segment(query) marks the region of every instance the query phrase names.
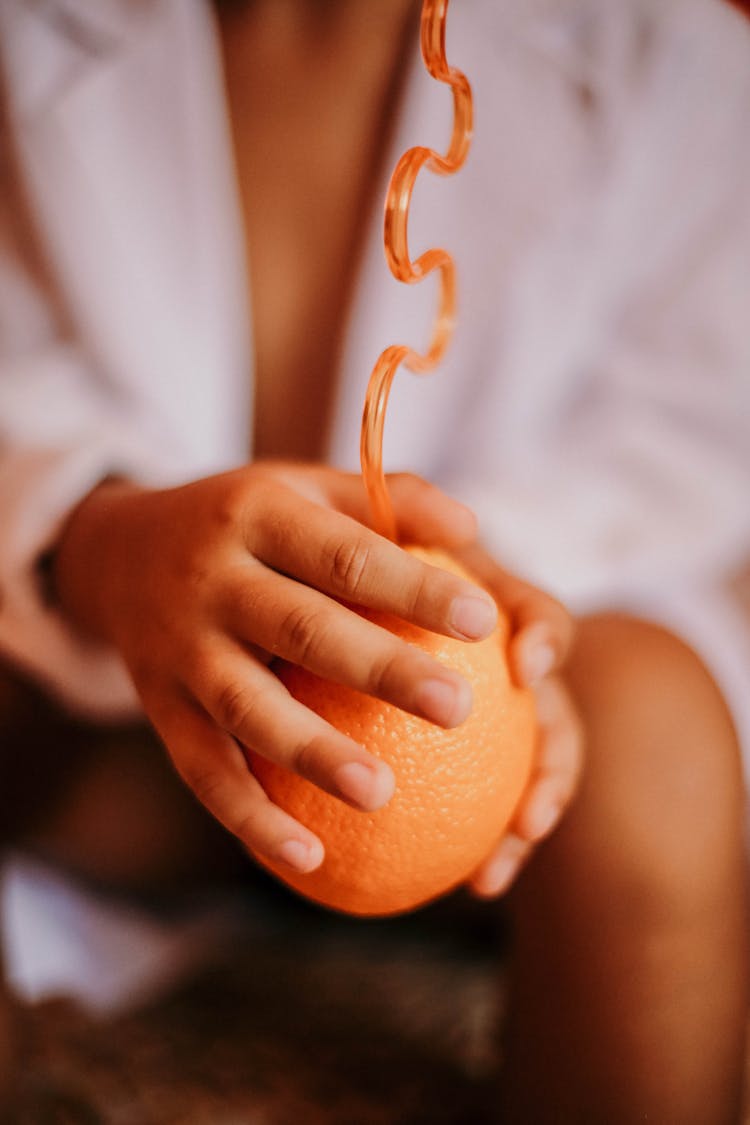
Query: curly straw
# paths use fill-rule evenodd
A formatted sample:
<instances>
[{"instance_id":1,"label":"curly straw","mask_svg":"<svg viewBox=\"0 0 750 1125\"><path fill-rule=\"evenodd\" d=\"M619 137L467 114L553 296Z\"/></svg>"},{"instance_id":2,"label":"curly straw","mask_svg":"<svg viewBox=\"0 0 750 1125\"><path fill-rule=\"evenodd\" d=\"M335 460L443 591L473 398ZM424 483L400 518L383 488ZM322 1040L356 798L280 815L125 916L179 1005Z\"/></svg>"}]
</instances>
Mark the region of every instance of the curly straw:
<instances>
[{"instance_id":1,"label":"curly straw","mask_svg":"<svg viewBox=\"0 0 750 1125\"><path fill-rule=\"evenodd\" d=\"M423 0L420 37L423 62L432 78L450 85L453 94L454 116L452 138L444 156L427 147L419 146L409 149L399 160L389 182L385 205L384 244L387 263L395 278L407 284L416 284L436 269L440 271L439 303L430 344L424 355L405 345L390 345L379 357L370 376L363 414L360 449L362 472L371 505L375 530L393 540L397 538L395 520L382 466L383 429L389 393L396 372L402 364L415 373L428 373L440 362L451 340L455 324L456 291L455 264L445 249L428 249L413 262L409 254L407 229L410 204L416 179L423 166L440 175L451 175L460 169L465 161L471 141L473 122L473 105L471 87L463 73L447 64L445 52L445 28L449 0Z\"/></svg>"}]
</instances>

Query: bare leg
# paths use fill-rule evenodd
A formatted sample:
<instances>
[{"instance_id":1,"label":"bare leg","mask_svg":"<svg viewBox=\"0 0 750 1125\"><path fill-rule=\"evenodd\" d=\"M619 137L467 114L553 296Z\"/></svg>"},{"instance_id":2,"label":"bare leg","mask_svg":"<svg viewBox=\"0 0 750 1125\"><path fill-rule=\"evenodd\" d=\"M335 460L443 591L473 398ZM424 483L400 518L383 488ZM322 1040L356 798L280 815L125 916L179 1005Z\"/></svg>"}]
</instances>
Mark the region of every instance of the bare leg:
<instances>
[{"instance_id":1,"label":"bare leg","mask_svg":"<svg viewBox=\"0 0 750 1125\"><path fill-rule=\"evenodd\" d=\"M517 944L514 1000L508 1038L508 1120L529 1125L622 1125L649 1120L665 1125L727 1125L738 1118L747 1005L745 871L742 831L743 805L735 739L721 699L699 662L683 645L658 629L610 616L584 623L569 676L589 733L589 762L581 794L562 827L540 852L513 894ZM45 853L105 884L150 891L223 872L241 862L234 847L179 785L158 746L140 731L119 732L103 740L69 723L36 732L34 761L37 777L45 775L44 757L70 765L61 793L43 794L44 817L15 818L15 835L35 840ZM30 714L40 715L35 702L15 730L30 731Z\"/></svg>"},{"instance_id":2,"label":"bare leg","mask_svg":"<svg viewBox=\"0 0 750 1125\"><path fill-rule=\"evenodd\" d=\"M236 843L220 828L179 781L157 739L144 724L110 730L79 723L62 713L33 687L6 671L0 671L0 724L6 781L0 796L0 831L5 841L26 847L92 882L135 894L162 894L231 877L245 868L247 862Z\"/></svg>"},{"instance_id":3,"label":"bare leg","mask_svg":"<svg viewBox=\"0 0 750 1125\"><path fill-rule=\"evenodd\" d=\"M37 821L21 842L43 857L94 884L117 891L156 898L204 889L234 880L247 870L249 862L237 843L203 809L177 777L156 737L147 728L89 733L94 748L88 749L85 765L67 785L41 824Z\"/></svg>"},{"instance_id":4,"label":"bare leg","mask_svg":"<svg viewBox=\"0 0 750 1125\"><path fill-rule=\"evenodd\" d=\"M10 1101L13 1095L14 1085L15 1057L12 1022L11 1007L6 992L1 971L0 973L0 1122L11 1122L13 1117L7 1117L10 1110Z\"/></svg>"},{"instance_id":5,"label":"bare leg","mask_svg":"<svg viewBox=\"0 0 750 1125\"><path fill-rule=\"evenodd\" d=\"M664 1125L728 1125L739 1120L748 1000L748 931L743 831L744 799L735 734L719 693L695 655L667 632L625 618L609 616L583 622L569 678L589 736L587 766L580 794L561 828L539 851L511 897L517 936L512 1014L508 1030L508 1120L529 1125L628 1125L649 1120Z\"/></svg>"},{"instance_id":6,"label":"bare leg","mask_svg":"<svg viewBox=\"0 0 750 1125\"><path fill-rule=\"evenodd\" d=\"M0 788L0 845L28 847L87 881L132 894L162 897L176 891L210 885L239 875L246 868L245 856L180 783L155 737L143 726L106 731L74 721L59 710L36 689L6 669L0 668L0 744L3 756L3 784ZM11 1102L14 1067L11 1009L4 991L0 970L0 1121L14 1120Z\"/></svg>"}]
</instances>

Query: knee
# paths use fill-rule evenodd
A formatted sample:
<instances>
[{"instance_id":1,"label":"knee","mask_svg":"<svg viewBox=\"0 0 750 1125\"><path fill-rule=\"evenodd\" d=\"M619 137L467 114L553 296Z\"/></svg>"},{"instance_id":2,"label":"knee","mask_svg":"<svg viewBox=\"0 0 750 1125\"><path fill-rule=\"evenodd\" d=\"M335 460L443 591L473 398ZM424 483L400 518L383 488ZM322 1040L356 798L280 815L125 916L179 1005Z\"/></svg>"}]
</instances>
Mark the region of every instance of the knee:
<instances>
[{"instance_id":1,"label":"knee","mask_svg":"<svg viewBox=\"0 0 750 1125\"><path fill-rule=\"evenodd\" d=\"M710 900L713 886L728 862L740 863L743 852L745 801L739 751L731 718L718 688L695 653L671 633L650 624L622 616L604 615L582 621L570 666L569 682L583 719L588 745L587 767L575 812L592 847L588 861L612 870L643 900L645 889L668 910Z\"/></svg>"}]
</instances>

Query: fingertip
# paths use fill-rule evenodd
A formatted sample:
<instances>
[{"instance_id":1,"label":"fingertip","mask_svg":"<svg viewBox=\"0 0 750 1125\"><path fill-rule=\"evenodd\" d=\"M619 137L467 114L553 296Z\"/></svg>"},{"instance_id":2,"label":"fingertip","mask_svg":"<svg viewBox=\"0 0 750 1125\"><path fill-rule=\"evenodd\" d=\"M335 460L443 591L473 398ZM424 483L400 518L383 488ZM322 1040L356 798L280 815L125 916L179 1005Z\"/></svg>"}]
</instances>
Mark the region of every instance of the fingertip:
<instances>
[{"instance_id":1,"label":"fingertip","mask_svg":"<svg viewBox=\"0 0 750 1125\"><path fill-rule=\"evenodd\" d=\"M371 811L375 811L383 807L388 804L394 795L396 787L396 779L391 767L384 763L380 763L377 772L374 799Z\"/></svg>"},{"instance_id":2,"label":"fingertip","mask_svg":"<svg viewBox=\"0 0 750 1125\"><path fill-rule=\"evenodd\" d=\"M560 662L560 657L552 635L547 626L543 624L534 624L523 629L511 642L512 662L514 672L520 686L532 687L538 684L554 671Z\"/></svg>"},{"instance_id":3,"label":"fingertip","mask_svg":"<svg viewBox=\"0 0 750 1125\"><path fill-rule=\"evenodd\" d=\"M531 841L538 842L550 834L559 821L562 809L561 802L556 801L546 805L540 805L525 817L526 834Z\"/></svg>"},{"instance_id":4,"label":"fingertip","mask_svg":"<svg viewBox=\"0 0 750 1125\"><path fill-rule=\"evenodd\" d=\"M447 729L457 727L467 719L471 711L473 700L472 686L461 676L456 675L449 679L433 677L424 679L418 687L416 695L416 709L421 716Z\"/></svg>"},{"instance_id":5,"label":"fingertip","mask_svg":"<svg viewBox=\"0 0 750 1125\"><path fill-rule=\"evenodd\" d=\"M516 831L528 842L537 843L549 835L557 825L561 817L564 803L558 784L550 780L549 782L542 781L538 784L526 806L521 810L514 823Z\"/></svg>"},{"instance_id":6,"label":"fingertip","mask_svg":"<svg viewBox=\"0 0 750 1125\"><path fill-rule=\"evenodd\" d=\"M324 849L321 841L312 836L304 839L297 837L286 840L277 848L277 858L294 872L306 874L315 870L322 864L324 857Z\"/></svg>"},{"instance_id":7,"label":"fingertip","mask_svg":"<svg viewBox=\"0 0 750 1125\"><path fill-rule=\"evenodd\" d=\"M498 624L498 610L496 601L478 587L467 587L466 592L454 598L450 606L448 622L453 633L459 638L469 640L480 640L490 635Z\"/></svg>"},{"instance_id":8,"label":"fingertip","mask_svg":"<svg viewBox=\"0 0 750 1125\"><path fill-rule=\"evenodd\" d=\"M340 765L334 775L335 786L342 798L362 811L369 812L376 811L386 805L393 795L395 788L395 778L391 769L386 763L379 763L372 764L355 761Z\"/></svg>"},{"instance_id":9,"label":"fingertip","mask_svg":"<svg viewBox=\"0 0 750 1125\"><path fill-rule=\"evenodd\" d=\"M526 842L514 836L507 836L493 856L475 873L470 883L471 890L477 897L485 899L495 898L503 894L510 886L516 877L529 850Z\"/></svg>"},{"instance_id":10,"label":"fingertip","mask_svg":"<svg viewBox=\"0 0 750 1125\"><path fill-rule=\"evenodd\" d=\"M554 647L549 643L544 643L535 647L527 654L524 664L524 678L527 686L533 686L540 683L544 679L557 667L557 657Z\"/></svg>"},{"instance_id":11,"label":"fingertip","mask_svg":"<svg viewBox=\"0 0 750 1125\"><path fill-rule=\"evenodd\" d=\"M469 882L469 888L474 897L484 900L491 900L499 897L502 892L502 886L497 888L483 875L477 875Z\"/></svg>"}]
</instances>

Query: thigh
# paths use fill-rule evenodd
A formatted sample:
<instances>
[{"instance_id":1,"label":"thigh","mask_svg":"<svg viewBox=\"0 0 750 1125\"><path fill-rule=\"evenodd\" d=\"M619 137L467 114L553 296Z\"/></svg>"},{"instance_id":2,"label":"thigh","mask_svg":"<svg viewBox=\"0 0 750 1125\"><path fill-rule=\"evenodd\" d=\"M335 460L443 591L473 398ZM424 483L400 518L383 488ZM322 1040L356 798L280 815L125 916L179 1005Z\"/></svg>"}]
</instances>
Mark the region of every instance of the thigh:
<instances>
[{"instance_id":1,"label":"thigh","mask_svg":"<svg viewBox=\"0 0 750 1125\"><path fill-rule=\"evenodd\" d=\"M147 723L135 721L124 725L100 725L72 716L14 670L0 669L0 744L3 750L3 784L0 788L0 821L3 845L24 847L90 881L133 893L149 893L170 889L183 889L244 871L247 861L237 844L202 808L180 781L159 741Z\"/></svg>"},{"instance_id":2,"label":"thigh","mask_svg":"<svg viewBox=\"0 0 750 1125\"><path fill-rule=\"evenodd\" d=\"M0 789L0 839L5 847L17 843L44 822L61 797L84 768L92 750L92 742L85 724L68 715L38 688L13 668L0 664L0 747L2 774Z\"/></svg>"},{"instance_id":3,"label":"thigh","mask_svg":"<svg viewBox=\"0 0 750 1125\"><path fill-rule=\"evenodd\" d=\"M582 715L588 740L587 762L575 822L586 816L590 831L607 842L606 857L635 865L646 862L653 878L659 873L681 894L681 875L690 885L727 855L742 855L746 792L738 742L732 719L721 692L697 654L674 635L661 627L612 613L583 621L568 670L569 684Z\"/></svg>"},{"instance_id":4,"label":"thigh","mask_svg":"<svg viewBox=\"0 0 750 1125\"><path fill-rule=\"evenodd\" d=\"M741 1091L748 998L748 926L744 840L745 800L739 752L732 721L720 693L696 654L670 633L649 624L612 614L583 621L570 665L569 682L582 714L588 742L587 762L579 794L558 830L539 850L511 895L517 932L515 994L508 1052L514 1066L514 1120L628 1123L648 1119L671 1125L724 1125L735 1120Z\"/></svg>"}]
</instances>

